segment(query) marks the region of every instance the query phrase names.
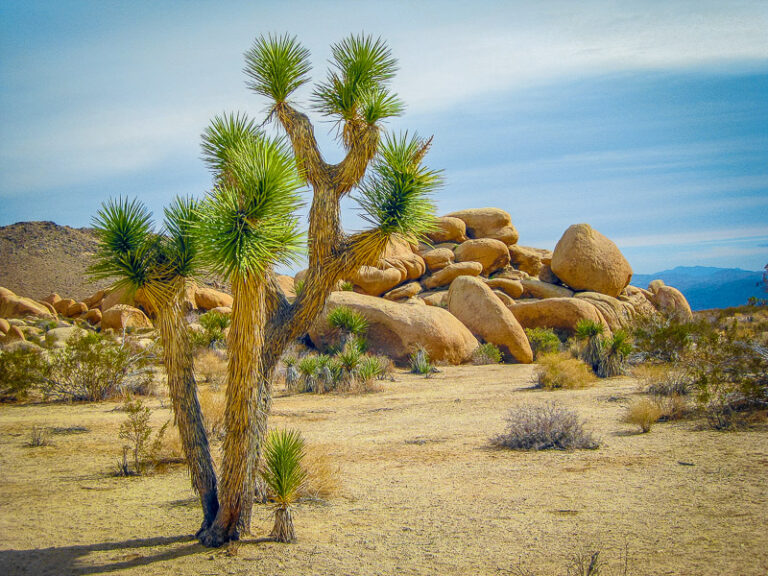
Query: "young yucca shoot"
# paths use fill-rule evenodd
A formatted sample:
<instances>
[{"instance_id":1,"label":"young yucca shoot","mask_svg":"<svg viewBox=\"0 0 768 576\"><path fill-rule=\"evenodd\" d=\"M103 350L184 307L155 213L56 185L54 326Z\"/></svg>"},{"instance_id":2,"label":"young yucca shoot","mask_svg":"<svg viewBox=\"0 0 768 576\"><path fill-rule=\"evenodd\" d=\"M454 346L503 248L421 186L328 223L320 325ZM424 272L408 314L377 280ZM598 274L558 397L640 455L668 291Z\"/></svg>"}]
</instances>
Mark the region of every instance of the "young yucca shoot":
<instances>
[{"instance_id":1,"label":"young yucca shoot","mask_svg":"<svg viewBox=\"0 0 768 576\"><path fill-rule=\"evenodd\" d=\"M267 439L265 450L264 467L261 474L276 503L275 512L275 521L271 536L275 541L288 543L296 539L291 511L291 507L298 499L300 490L306 479L306 473L302 465L302 461L305 455L304 441L298 430L272 430Z\"/></svg>"}]
</instances>

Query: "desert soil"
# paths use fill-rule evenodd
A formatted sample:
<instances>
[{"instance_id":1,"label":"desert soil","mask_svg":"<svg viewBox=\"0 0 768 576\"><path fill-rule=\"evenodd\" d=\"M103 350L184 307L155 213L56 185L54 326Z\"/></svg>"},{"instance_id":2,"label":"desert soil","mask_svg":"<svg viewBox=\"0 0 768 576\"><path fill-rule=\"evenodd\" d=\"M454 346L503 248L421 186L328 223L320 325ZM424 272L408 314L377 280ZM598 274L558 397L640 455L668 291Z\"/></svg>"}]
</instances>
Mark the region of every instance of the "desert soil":
<instances>
[{"instance_id":1,"label":"desert soil","mask_svg":"<svg viewBox=\"0 0 768 576\"><path fill-rule=\"evenodd\" d=\"M294 513L298 542L288 545L263 541L272 526L269 507L255 507L252 537L222 550L203 549L192 537L200 522L199 511L183 467L175 466L146 477L120 478L111 476L123 445L116 433L125 416L113 403L73 405L45 404L0 407L0 574L54 575L67 574L329 574L517 574L525 567L533 574L561 574L573 554L598 550L615 574L620 572L626 549L630 574L759 575L768 573L768 431L720 432L699 429L695 421L657 424L649 434L639 435L620 420L638 385L630 378L613 379L584 390L551 392L530 389L533 366L445 367L431 379L400 373L379 392L362 395L296 395L275 398L271 425L298 427L315 450L324 450L339 469L342 484L334 498L300 503ZM515 404L554 400L578 412L603 442L597 451L514 453L492 447L489 439L503 430L505 413ZM33 425L53 428L86 427L86 433L51 435L53 446L31 448L26 446ZM168 419L167 399L153 398L155 424Z\"/></svg>"}]
</instances>

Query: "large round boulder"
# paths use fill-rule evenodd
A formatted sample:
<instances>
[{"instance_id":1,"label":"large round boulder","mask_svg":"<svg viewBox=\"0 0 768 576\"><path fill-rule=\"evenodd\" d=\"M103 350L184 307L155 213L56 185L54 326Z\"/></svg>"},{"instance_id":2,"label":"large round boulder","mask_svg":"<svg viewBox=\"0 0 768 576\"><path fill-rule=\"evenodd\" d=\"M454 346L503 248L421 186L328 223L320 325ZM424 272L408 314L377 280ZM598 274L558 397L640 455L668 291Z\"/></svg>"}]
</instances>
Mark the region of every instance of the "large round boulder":
<instances>
[{"instance_id":1,"label":"large round boulder","mask_svg":"<svg viewBox=\"0 0 768 576\"><path fill-rule=\"evenodd\" d=\"M472 276L477 276L481 274L483 268L482 263L471 261L452 264L436 272L422 281L424 287L428 290L432 290L436 288L449 285L456 277L467 275Z\"/></svg>"},{"instance_id":2,"label":"large round boulder","mask_svg":"<svg viewBox=\"0 0 768 576\"><path fill-rule=\"evenodd\" d=\"M447 307L449 312L455 316L477 336L498 346L507 359L513 358L520 363L532 363L533 354L524 330L511 312L485 283L477 277L462 276L452 282L448 294Z\"/></svg>"},{"instance_id":3,"label":"large round boulder","mask_svg":"<svg viewBox=\"0 0 768 576\"><path fill-rule=\"evenodd\" d=\"M467 234L466 225L464 221L458 218L445 216L435 219L436 229L426 235L434 243L452 242L461 243L468 239Z\"/></svg>"},{"instance_id":4,"label":"large round boulder","mask_svg":"<svg viewBox=\"0 0 768 576\"><path fill-rule=\"evenodd\" d=\"M629 283L632 276L632 269L617 246L609 239L587 224L577 224L569 227L558 242L553 253L551 267L554 274L573 289L598 292L616 298Z\"/></svg>"},{"instance_id":5,"label":"large round boulder","mask_svg":"<svg viewBox=\"0 0 768 576\"><path fill-rule=\"evenodd\" d=\"M124 304L118 304L103 312L102 315L101 326L102 330L112 329L117 332L121 332L126 329L131 328L137 329L142 328L152 328L152 324L147 316L140 309Z\"/></svg>"},{"instance_id":6,"label":"large round boulder","mask_svg":"<svg viewBox=\"0 0 768 576\"><path fill-rule=\"evenodd\" d=\"M516 318L523 328L550 328L561 331L570 335L575 332L577 323L583 319L607 325L599 310L592 304L586 300L574 298L551 298L551 299L532 301L518 301L509 309Z\"/></svg>"},{"instance_id":7,"label":"large round boulder","mask_svg":"<svg viewBox=\"0 0 768 576\"><path fill-rule=\"evenodd\" d=\"M13 318L22 318L29 316L48 318L55 316L49 310L46 306L32 299L16 295L15 293L8 289L4 288L0 288L0 317L8 319Z\"/></svg>"},{"instance_id":8,"label":"large round boulder","mask_svg":"<svg viewBox=\"0 0 768 576\"><path fill-rule=\"evenodd\" d=\"M382 270L378 268L370 266L362 266L352 278L352 282L362 290L365 294L373 296L379 296L395 287L405 279L406 274L403 270L393 267Z\"/></svg>"},{"instance_id":9,"label":"large round boulder","mask_svg":"<svg viewBox=\"0 0 768 576\"><path fill-rule=\"evenodd\" d=\"M510 260L509 251L506 244L498 240L489 238L476 239L469 240L457 246L454 252L456 262L479 262L483 265L482 273L487 275L508 265Z\"/></svg>"},{"instance_id":10,"label":"large round boulder","mask_svg":"<svg viewBox=\"0 0 768 576\"><path fill-rule=\"evenodd\" d=\"M406 300L419 294L423 289L419 282L413 281L402 285L384 294L383 297L388 300L396 301L401 300Z\"/></svg>"},{"instance_id":11,"label":"large round boulder","mask_svg":"<svg viewBox=\"0 0 768 576\"><path fill-rule=\"evenodd\" d=\"M434 272L440 270L453 263L454 263L455 257L453 250L446 248L436 248L422 253L422 257L425 263L427 268L430 272Z\"/></svg>"},{"instance_id":12,"label":"large round boulder","mask_svg":"<svg viewBox=\"0 0 768 576\"><path fill-rule=\"evenodd\" d=\"M393 237L388 242L378 267L384 269L392 267L399 269L403 276L403 280L412 280L420 278L426 272L426 264L422 257L414 252L410 244L402 238Z\"/></svg>"},{"instance_id":13,"label":"large round boulder","mask_svg":"<svg viewBox=\"0 0 768 576\"><path fill-rule=\"evenodd\" d=\"M309 336L316 347L324 350L335 342L333 330L328 324L327 318L330 311L340 306L345 306L362 314L368 322L366 338L370 351L388 356L397 363L406 363L411 353L423 346L433 361L443 361L453 364L458 364L469 360L478 343L470 331L455 317L446 310L437 307L396 302L345 291L331 293L322 312L315 321L309 331Z\"/></svg>"},{"instance_id":14,"label":"large round boulder","mask_svg":"<svg viewBox=\"0 0 768 576\"><path fill-rule=\"evenodd\" d=\"M225 292L206 287L197 287L195 291L195 303L198 308L207 311L219 307L232 307L233 303L233 297Z\"/></svg>"},{"instance_id":15,"label":"large round boulder","mask_svg":"<svg viewBox=\"0 0 768 576\"><path fill-rule=\"evenodd\" d=\"M449 214L446 216L461 219L466 225L467 235L471 238L490 238L499 240L506 245L516 244L518 239L518 233L511 221L511 217L506 211L496 208L478 208L476 209L468 209L455 212Z\"/></svg>"}]
</instances>

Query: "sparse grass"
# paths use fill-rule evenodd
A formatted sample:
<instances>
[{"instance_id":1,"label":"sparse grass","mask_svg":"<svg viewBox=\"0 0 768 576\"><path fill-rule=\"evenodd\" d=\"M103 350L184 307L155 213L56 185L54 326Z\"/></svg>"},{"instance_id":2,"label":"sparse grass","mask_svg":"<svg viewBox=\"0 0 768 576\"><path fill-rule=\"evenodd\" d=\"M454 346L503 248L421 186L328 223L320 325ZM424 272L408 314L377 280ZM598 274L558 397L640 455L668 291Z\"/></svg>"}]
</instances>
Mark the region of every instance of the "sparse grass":
<instances>
[{"instance_id":1,"label":"sparse grass","mask_svg":"<svg viewBox=\"0 0 768 576\"><path fill-rule=\"evenodd\" d=\"M596 378L589 366L579 359L575 358L564 352L542 354L537 361L539 366L536 374L538 386L549 389L574 389L587 387L595 382Z\"/></svg>"},{"instance_id":2,"label":"sparse grass","mask_svg":"<svg viewBox=\"0 0 768 576\"><path fill-rule=\"evenodd\" d=\"M226 355L223 351L212 349L205 349L195 355L195 371L199 378L199 382L208 384L216 388L222 387L226 380L226 372L227 364Z\"/></svg>"},{"instance_id":3,"label":"sparse grass","mask_svg":"<svg viewBox=\"0 0 768 576\"><path fill-rule=\"evenodd\" d=\"M476 365L499 364L502 360L502 356L498 347L492 343L485 343L478 346L474 351L472 355L472 363Z\"/></svg>"},{"instance_id":4,"label":"sparse grass","mask_svg":"<svg viewBox=\"0 0 768 576\"><path fill-rule=\"evenodd\" d=\"M534 360L543 354L548 354L556 352L560 349L560 340L552 329L538 327L536 328L526 328L525 331L531 346L534 356Z\"/></svg>"},{"instance_id":5,"label":"sparse grass","mask_svg":"<svg viewBox=\"0 0 768 576\"><path fill-rule=\"evenodd\" d=\"M213 389L206 388L200 390L199 399L203 415L206 431L210 440L223 440L225 433L226 400L223 393Z\"/></svg>"},{"instance_id":6,"label":"sparse grass","mask_svg":"<svg viewBox=\"0 0 768 576\"><path fill-rule=\"evenodd\" d=\"M305 455L302 461L302 466L306 474L306 478L300 490L300 497L315 500L326 500L336 495L340 489L341 483L341 470L339 466L334 464L327 452L318 446L306 446Z\"/></svg>"},{"instance_id":7,"label":"sparse grass","mask_svg":"<svg viewBox=\"0 0 768 576\"><path fill-rule=\"evenodd\" d=\"M658 404L653 400L649 398L641 398L633 402L628 409L624 421L627 423L639 426L642 433L648 433L652 427L663 415L662 411Z\"/></svg>"},{"instance_id":8,"label":"sparse grass","mask_svg":"<svg viewBox=\"0 0 768 576\"><path fill-rule=\"evenodd\" d=\"M581 420L576 413L564 408L553 402L542 404L524 404L512 409L506 418L507 426L504 432L492 440L495 445L515 450L534 451L552 449L560 450L583 449L597 449L600 443L589 433L585 431Z\"/></svg>"},{"instance_id":9,"label":"sparse grass","mask_svg":"<svg viewBox=\"0 0 768 576\"><path fill-rule=\"evenodd\" d=\"M343 291L353 291L354 289L354 284L351 282L347 281L343 281L340 286L340 290Z\"/></svg>"}]
</instances>

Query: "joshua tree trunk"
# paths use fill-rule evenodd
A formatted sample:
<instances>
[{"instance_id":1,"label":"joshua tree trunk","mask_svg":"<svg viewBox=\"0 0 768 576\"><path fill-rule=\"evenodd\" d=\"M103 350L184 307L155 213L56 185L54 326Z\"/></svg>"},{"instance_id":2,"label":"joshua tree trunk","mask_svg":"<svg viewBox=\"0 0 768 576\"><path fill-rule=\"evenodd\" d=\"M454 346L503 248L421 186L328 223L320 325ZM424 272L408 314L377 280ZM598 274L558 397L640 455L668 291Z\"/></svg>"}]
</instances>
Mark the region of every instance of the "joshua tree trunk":
<instances>
[{"instance_id":1,"label":"joshua tree trunk","mask_svg":"<svg viewBox=\"0 0 768 576\"><path fill-rule=\"evenodd\" d=\"M202 531L208 528L216 516L219 506L217 495L217 481L201 410L197 395L193 359L180 304L178 298L174 298L171 303L164 306L157 306L158 314L158 326L164 346L164 361L174 413L175 422L178 427L184 453L189 469L193 487L200 497L203 513Z\"/></svg>"},{"instance_id":2,"label":"joshua tree trunk","mask_svg":"<svg viewBox=\"0 0 768 576\"><path fill-rule=\"evenodd\" d=\"M264 295L263 283L252 274L247 278L233 277L233 304L229 337L229 358L227 372L226 417L227 434L223 446L224 453L219 491L219 510L213 525L198 535L202 544L209 546L219 546L227 541L239 539L241 532L248 532L254 495L253 482L253 443L255 438L252 430L254 395L261 373L260 356L255 352L263 348Z\"/></svg>"}]
</instances>

